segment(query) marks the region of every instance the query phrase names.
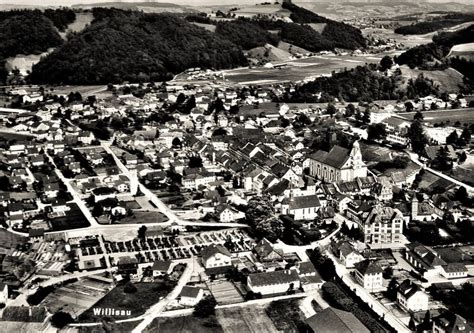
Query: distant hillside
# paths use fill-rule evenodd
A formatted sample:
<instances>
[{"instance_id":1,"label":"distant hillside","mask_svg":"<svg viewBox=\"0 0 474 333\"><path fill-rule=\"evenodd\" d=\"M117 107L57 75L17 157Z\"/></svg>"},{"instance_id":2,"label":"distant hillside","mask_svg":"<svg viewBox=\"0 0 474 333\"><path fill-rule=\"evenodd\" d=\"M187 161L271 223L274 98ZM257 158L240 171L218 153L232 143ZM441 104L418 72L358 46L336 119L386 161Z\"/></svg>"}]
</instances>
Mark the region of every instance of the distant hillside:
<instances>
[{"instance_id":1,"label":"distant hillside","mask_svg":"<svg viewBox=\"0 0 474 333\"><path fill-rule=\"evenodd\" d=\"M33 67L30 79L34 83L101 84L114 83L126 81L155 81L169 79L175 74L191 67L214 68L219 69L241 66L247 63L241 49L233 43L173 15L163 14L150 14L134 11L125 11L114 9L96 8L93 10L95 19L90 26L71 38L63 45Z\"/></svg>"},{"instance_id":2,"label":"distant hillside","mask_svg":"<svg viewBox=\"0 0 474 333\"><path fill-rule=\"evenodd\" d=\"M394 30L398 34L411 35L425 34L448 28L450 28L466 22L474 21L474 13L450 13L450 14L434 18L432 20L428 21L419 22L415 24L400 27Z\"/></svg>"},{"instance_id":3,"label":"distant hillside","mask_svg":"<svg viewBox=\"0 0 474 333\"><path fill-rule=\"evenodd\" d=\"M407 65L411 68L415 68L431 70L445 69L451 67L457 70L470 80L474 80L474 61L472 61L468 51L469 49L466 45L474 44L474 24L464 29L452 32L445 32L437 34L433 38L433 42L425 45L420 45L405 52L398 57L395 61L400 65ZM451 51L457 45L465 45L465 51L463 55L457 55ZM468 90L474 89L474 83L467 81ZM459 49L459 47L453 50Z\"/></svg>"},{"instance_id":4,"label":"distant hillside","mask_svg":"<svg viewBox=\"0 0 474 333\"><path fill-rule=\"evenodd\" d=\"M401 54L396 60L397 63L401 65L407 65L413 68L417 67L424 68L429 68L433 63L438 64L448 56L453 46L461 44L465 44L474 42L474 24L464 29L452 32L443 32L438 34L433 37L433 42L428 44L415 47Z\"/></svg>"}]
</instances>

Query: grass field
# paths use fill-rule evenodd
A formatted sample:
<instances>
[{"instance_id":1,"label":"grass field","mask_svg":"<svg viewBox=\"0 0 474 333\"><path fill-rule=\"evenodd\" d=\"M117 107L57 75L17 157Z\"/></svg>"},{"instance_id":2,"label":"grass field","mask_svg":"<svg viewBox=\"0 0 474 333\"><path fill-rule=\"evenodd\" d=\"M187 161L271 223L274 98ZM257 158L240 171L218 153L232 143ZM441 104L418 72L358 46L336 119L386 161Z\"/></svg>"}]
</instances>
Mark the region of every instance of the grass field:
<instances>
[{"instance_id":1,"label":"grass field","mask_svg":"<svg viewBox=\"0 0 474 333\"><path fill-rule=\"evenodd\" d=\"M461 124L468 123L474 123L474 108L466 108L462 109L451 110L451 109L432 111L423 111L424 118L424 122L435 123L448 122L452 124L456 123L458 120ZM409 113L406 112L398 114L408 120L412 120L416 112L411 112Z\"/></svg>"},{"instance_id":2,"label":"grass field","mask_svg":"<svg viewBox=\"0 0 474 333\"><path fill-rule=\"evenodd\" d=\"M425 77L430 79L434 81L439 87L441 91L451 92L459 90L459 86L463 83L463 76L458 72L450 68L442 71L428 71L424 70L412 69L405 65L401 67L402 75L406 80L411 79L416 79L421 73Z\"/></svg>"},{"instance_id":3,"label":"grass field","mask_svg":"<svg viewBox=\"0 0 474 333\"><path fill-rule=\"evenodd\" d=\"M206 318L198 318L191 315L189 316L178 317L168 318L156 318L148 327L144 329L143 333L169 332L178 333L223 333L224 331L214 317ZM247 331L239 331L242 332L249 332Z\"/></svg>"},{"instance_id":4,"label":"grass field","mask_svg":"<svg viewBox=\"0 0 474 333\"><path fill-rule=\"evenodd\" d=\"M11 248L15 248L17 245L26 243L27 239L27 238L10 232L2 228L0 228L0 248L7 248L7 249Z\"/></svg>"},{"instance_id":5,"label":"grass field","mask_svg":"<svg viewBox=\"0 0 474 333\"><path fill-rule=\"evenodd\" d=\"M265 305L251 305L253 306L235 307L217 310L217 318L223 329L227 333L255 332L256 333L276 332L278 330L265 312Z\"/></svg>"},{"instance_id":6,"label":"grass field","mask_svg":"<svg viewBox=\"0 0 474 333\"><path fill-rule=\"evenodd\" d=\"M165 215L160 212L156 211L149 211L151 212L143 211L135 211L133 216L127 217L117 221L116 223L123 224L132 224L155 223L162 223L168 221L168 219Z\"/></svg>"},{"instance_id":7,"label":"grass field","mask_svg":"<svg viewBox=\"0 0 474 333\"><path fill-rule=\"evenodd\" d=\"M77 204L73 203L69 205L71 209L66 214L66 216L58 217L51 219L52 231L58 231L88 227L90 225L86 218L82 213Z\"/></svg>"},{"instance_id":8,"label":"grass field","mask_svg":"<svg viewBox=\"0 0 474 333\"><path fill-rule=\"evenodd\" d=\"M286 300L280 300L271 302L269 306L266 308L266 312L272 321L278 331L292 332L299 331L299 327L303 324L304 316L300 309L300 299L288 299Z\"/></svg>"},{"instance_id":9,"label":"grass field","mask_svg":"<svg viewBox=\"0 0 474 333\"><path fill-rule=\"evenodd\" d=\"M452 48L449 56L452 57L457 57L464 58L468 60L474 61L474 43L468 43L466 44L462 44L456 45Z\"/></svg>"},{"instance_id":10,"label":"grass field","mask_svg":"<svg viewBox=\"0 0 474 333\"><path fill-rule=\"evenodd\" d=\"M93 310L95 308L111 308L119 310L130 310L132 318L142 314L154 304L167 295L170 290L171 284L167 286L161 282L155 282L153 283L136 283L134 284L137 289L136 293L128 293L124 292L124 285L118 285L79 317L77 321L84 322L92 322L99 321L104 317L94 315ZM126 318L118 316L116 319L124 319Z\"/></svg>"},{"instance_id":11,"label":"grass field","mask_svg":"<svg viewBox=\"0 0 474 333\"><path fill-rule=\"evenodd\" d=\"M140 320L136 321L127 322L119 323L104 323L99 326L84 326L78 328L78 333L105 333L114 332L127 333L132 332L132 330L142 321Z\"/></svg>"},{"instance_id":12,"label":"grass field","mask_svg":"<svg viewBox=\"0 0 474 333\"><path fill-rule=\"evenodd\" d=\"M385 54L377 54L379 55L343 56L318 56L286 62L287 67L279 69L255 68L243 68L225 71L226 79L241 84L249 84L253 83L268 84L277 82L292 81L297 81L311 79L323 75L328 75L335 71L339 71L352 68L369 63L379 63L381 59Z\"/></svg>"}]
</instances>

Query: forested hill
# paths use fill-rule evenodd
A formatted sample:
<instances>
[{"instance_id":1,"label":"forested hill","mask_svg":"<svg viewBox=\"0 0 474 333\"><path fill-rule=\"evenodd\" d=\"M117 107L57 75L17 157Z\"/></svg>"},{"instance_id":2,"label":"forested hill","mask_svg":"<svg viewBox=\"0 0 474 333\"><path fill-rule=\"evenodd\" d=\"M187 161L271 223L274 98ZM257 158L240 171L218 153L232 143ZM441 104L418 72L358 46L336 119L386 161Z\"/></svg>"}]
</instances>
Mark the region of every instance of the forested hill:
<instances>
[{"instance_id":1,"label":"forested hill","mask_svg":"<svg viewBox=\"0 0 474 333\"><path fill-rule=\"evenodd\" d=\"M459 59L447 58L452 47L459 44L474 43L474 24L468 27L454 32L443 32L438 34L433 37L433 42L425 45L421 45L408 50L399 56L396 60L397 63L401 65L407 65L413 68L417 67L423 69L438 69L444 67L451 66L470 78L474 79L473 71L474 63L471 61L463 59Z\"/></svg>"},{"instance_id":2,"label":"forested hill","mask_svg":"<svg viewBox=\"0 0 474 333\"><path fill-rule=\"evenodd\" d=\"M18 55L19 54L38 54L47 50L48 48L57 46L61 44L62 40L54 26L53 22L48 18L39 10L19 10L17 11L0 12L0 59Z\"/></svg>"},{"instance_id":3,"label":"forested hill","mask_svg":"<svg viewBox=\"0 0 474 333\"><path fill-rule=\"evenodd\" d=\"M418 35L425 34L437 31L443 29L453 27L462 23L474 21L474 13L453 13L438 17L437 17L429 21L418 22L414 24L409 25L400 27L393 31L398 34L411 35Z\"/></svg>"},{"instance_id":4,"label":"forested hill","mask_svg":"<svg viewBox=\"0 0 474 333\"><path fill-rule=\"evenodd\" d=\"M247 61L239 47L218 35L207 31L173 15L163 14L150 14L134 11L124 11L115 9L95 8L94 13L95 18L91 25L80 33L70 38L67 42L34 66L30 78L32 82L58 84L62 83L73 84L103 84L127 81L149 81L169 79L174 74L192 67L197 67L221 69L245 65Z\"/></svg>"}]
</instances>

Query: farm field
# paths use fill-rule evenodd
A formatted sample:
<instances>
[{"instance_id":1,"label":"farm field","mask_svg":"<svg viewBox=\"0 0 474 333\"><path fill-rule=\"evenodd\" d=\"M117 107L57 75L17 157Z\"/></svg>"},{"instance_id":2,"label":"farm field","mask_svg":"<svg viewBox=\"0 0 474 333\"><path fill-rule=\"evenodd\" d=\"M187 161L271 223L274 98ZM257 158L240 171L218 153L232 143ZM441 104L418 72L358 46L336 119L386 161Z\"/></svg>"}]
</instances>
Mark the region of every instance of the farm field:
<instances>
[{"instance_id":1,"label":"farm field","mask_svg":"<svg viewBox=\"0 0 474 333\"><path fill-rule=\"evenodd\" d=\"M474 59L474 43L469 43L465 44L462 44L456 45L452 48L449 56L452 57L458 57L473 61Z\"/></svg>"},{"instance_id":2,"label":"farm field","mask_svg":"<svg viewBox=\"0 0 474 333\"><path fill-rule=\"evenodd\" d=\"M105 295L110 286L108 284L88 279L82 279L82 280L60 288L47 296L42 305L47 307L50 312L54 313L61 310L69 313L74 316L77 316L89 308Z\"/></svg>"},{"instance_id":3,"label":"farm field","mask_svg":"<svg viewBox=\"0 0 474 333\"><path fill-rule=\"evenodd\" d=\"M135 211L133 216L129 216L119 220L115 221L115 224L132 224L153 223L162 223L168 221L168 219L165 215L160 212L156 211ZM106 224L110 224L108 223L103 223Z\"/></svg>"},{"instance_id":4,"label":"farm field","mask_svg":"<svg viewBox=\"0 0 474 333\"><path fill-rule=\"evenodd\" d=\"M215 333L220 333L227 332L227 329L225 332L223 329L215 319L214 317L206 318L198 318L191 315L186 316L167 318L158 318L154 319L152 323L148 327L143 330L144 333L167 332L180 333L206 333L210 332ZM248 332L246 331L239 331L242 332Z\"/></svg>"},{"instance_id":5,"label":"farm field","mask_svg":"<svg viewBox=\"0 0 474 333\"><path fill-rule=\"evenodd\" d=\"M464 109L456 109L454 110L450 109L431 111L423 111L424 118L424 122L435 123L447 122L449 121L452 125L458 121L462 124L467 123L474 123L474 108L466 108ZM412 120L415 112L405 112L397 114L408 120Z\"/></svg>"},{"instance_id":6,"label":"farm field","mask_svg":"<svg viewBox=\"0 0 474 333\"><path fill-rule=\"evenodd\" d=\"M242 302L245 300L243 298L232 282L228 281L216 281L208 283L208 288L212 293L214 297L219 305L228 304L232 304Z\"/></svg>"},{"instance_id":7,"label":"farm field","mask_svg":"<svg viewBox=\"0 0 474 333\"><path fill-rule=\"evenodd\" d=\"M90 308L83 313L78 319L81 322L90 322L99 321L103 316L95 316L93 312L93 308L113 308L119 310L130 310L132 318L138 316L144 313L150 307L168 294L169 287L168 289L164 283L158 282L152 283L135 283L134 285L138 290L134 293L126 293L124 290L124 285L118 285ZM124 319L126 318L118 316L117 319Z\"/></svg>"},{"instance_id":8,"label":"farm field","mask_svg":"<svg viewBox=\"0 0 474 333\"><path fill-rule=\"evenodd\" d=\"M376 55L345 56L325 55L320 55L307 58L289 61L282 63L288 66L279 69L265 68L242 68L224 71L226 79L233 82L241 84L270 84L278 82L309 80L324 75L328 75L335 71L339 71L352 68L369 63L379 63L381 59L385 54L378 54Z\"/></svg>"},{"instance_id":9,"label":"farm field","mask_svg":"<svg viewBox=\"0 0 474 333\"><path fill-rule=\"evenodd\" d=\"M442 71L429 71L414 69L409 68L409 67L405 65L401 67L402 75L406 80L411 79L416 79L421 73L425 77L434 81L434 83L438 85L441 91L451 92L459 90L459 86L463 84L463 77L460 73L455 70L450 68Z\"/></svg>"},{"instance_id":10,"label":"farm field","mask_svg":"<svg viewBox=\"0 0 474 333\"><path fill-rule=\"evenodd\" d=\"M217 317L220 324L225 332L232 333L250 332L254 333L277 332L277 329L266 313L264 304L252 306L236 307L220 309L217 312Z\"/></svg>"},{"instance_id":11,"label":"farm field","mask_svg":"<svg viewBox=\"0 0 474 333\"><path fill-rule=\"evenodd\" d=\"M2 228L0 230L0 248L14 248L18 245L20 244L24 244L27 240L27 238L10 232Z\"/></svg>"}]
</instances>

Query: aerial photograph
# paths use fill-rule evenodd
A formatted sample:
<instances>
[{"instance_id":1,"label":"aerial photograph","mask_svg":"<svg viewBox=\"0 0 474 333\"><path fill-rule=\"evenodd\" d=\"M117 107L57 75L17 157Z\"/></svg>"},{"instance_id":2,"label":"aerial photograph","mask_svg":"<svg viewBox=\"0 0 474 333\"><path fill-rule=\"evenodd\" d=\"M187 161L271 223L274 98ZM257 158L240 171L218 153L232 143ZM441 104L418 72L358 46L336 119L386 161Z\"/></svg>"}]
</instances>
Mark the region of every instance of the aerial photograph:
<instances>
[{"instance_id":1,"label":"aerial photograph","mask_svg":"<svg viewBox=\"0 0 474 333\"><path fill-rule=\"evenodd\" d=\"M0 333L370 333L474 333L474 0L0 0Z\"/></svg>"}]
</instances>

